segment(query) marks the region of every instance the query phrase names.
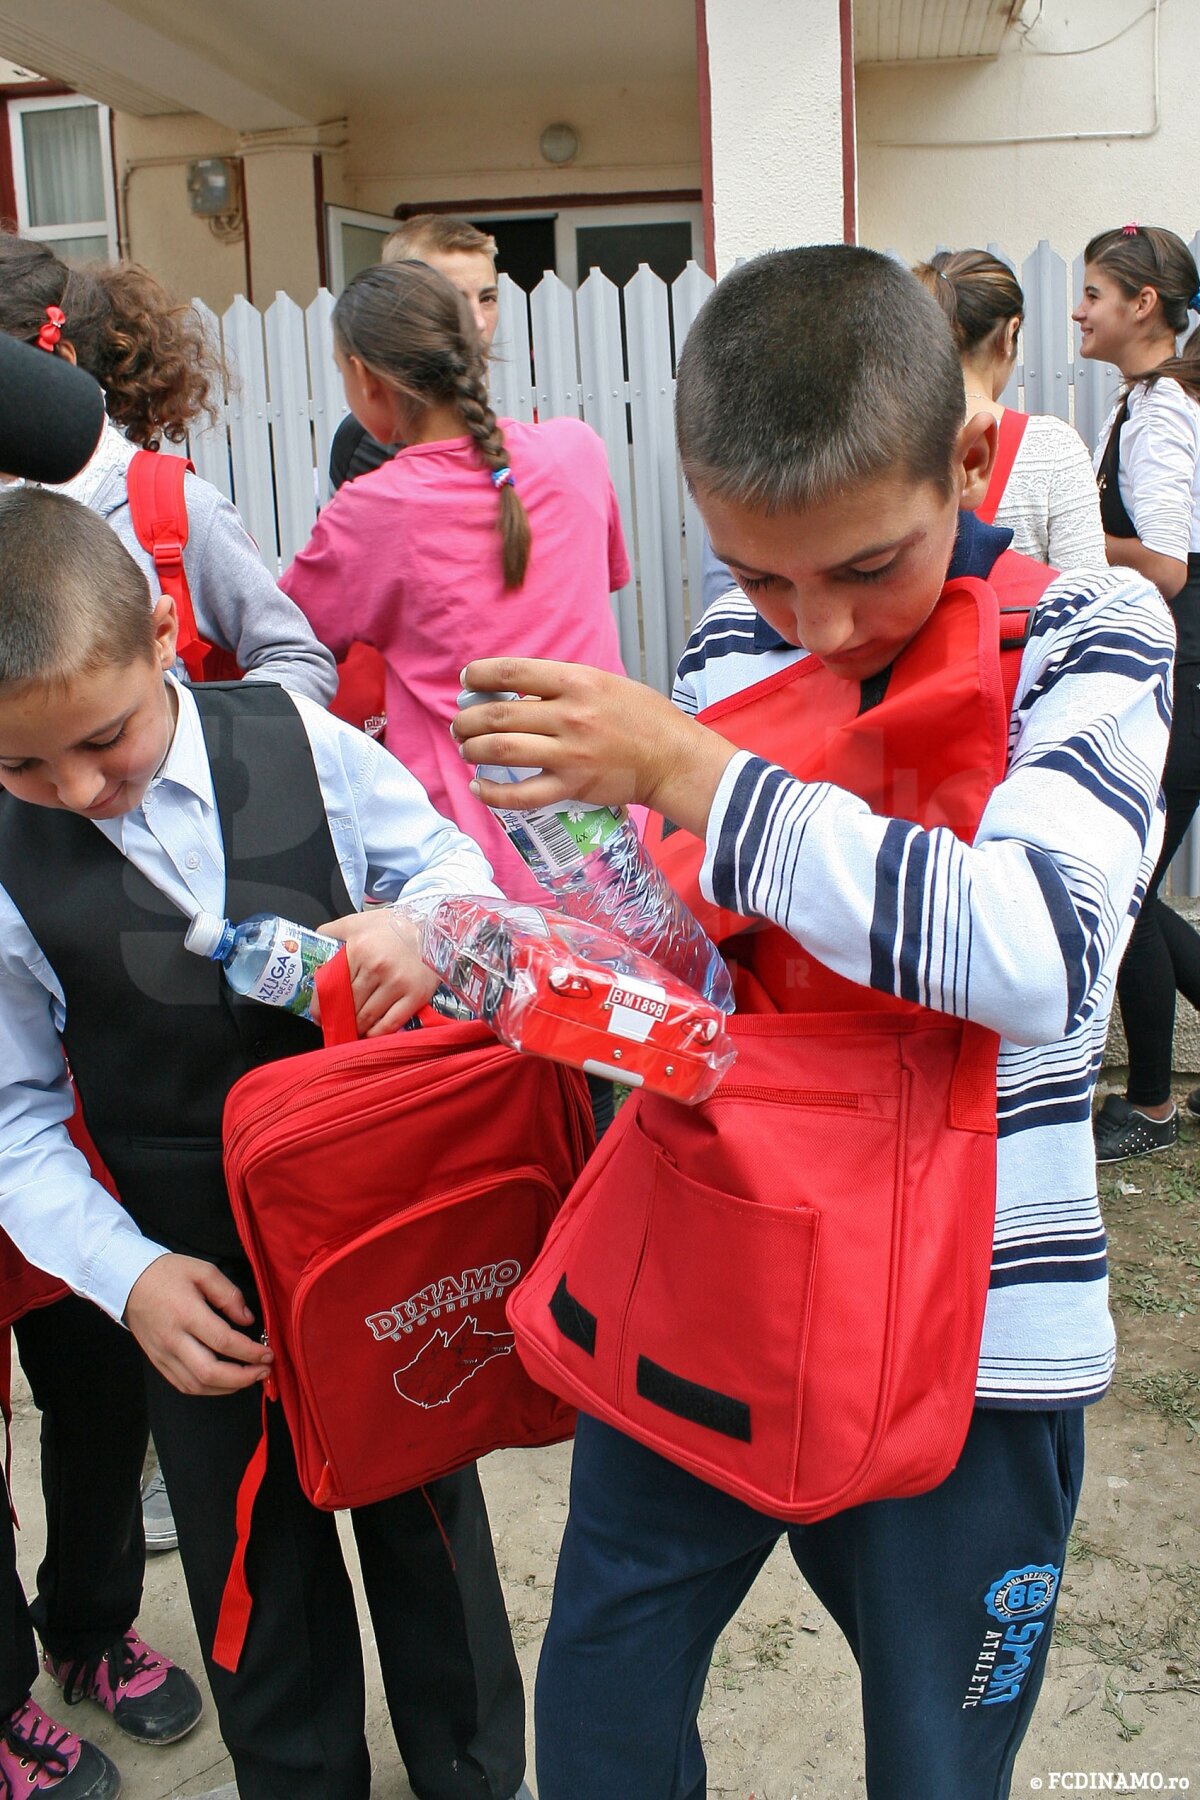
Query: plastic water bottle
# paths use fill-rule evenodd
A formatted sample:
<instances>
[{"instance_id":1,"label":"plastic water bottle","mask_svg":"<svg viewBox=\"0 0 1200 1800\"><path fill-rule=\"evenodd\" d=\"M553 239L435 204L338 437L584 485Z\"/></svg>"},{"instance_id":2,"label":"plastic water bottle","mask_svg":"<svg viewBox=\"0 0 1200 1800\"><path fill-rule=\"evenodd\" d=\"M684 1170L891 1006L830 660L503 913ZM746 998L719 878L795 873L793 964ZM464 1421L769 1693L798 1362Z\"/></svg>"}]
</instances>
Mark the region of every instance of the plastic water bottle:
<instances>
[{"instance_id":1,"label":"plastic water bottle","mask_svg":"<svg viewBox=\"0 0 1200 1800\"><path fill-rule=\"evenodd\" d=\"M194 916L184 938L186 948L220 963L229 985L240 994L311 1020L315 970L345 948L340 940L326 936L274 915L263 913L252 915L237 926L218 915L201 911Z\"/></svg>"},{"instance_id":2,"label":"plastic water bottle","mask_svg":"<svg viewBox=\"0 0 1200 1800\"><path fill-rule=\"evenodd\" d=\"M499 807L491 808L519 855L564 914L612 931L728 1013L734 1008L731 980L720 952L647 853L626 810L580 802L562 802L554 806L521 811ZM537 769L487 765L476 768L477 776L499 783L516 782L540 773ZM459 696L459 707L519 697L514 693L464 690Z\"/></svg>"}]
</instances>

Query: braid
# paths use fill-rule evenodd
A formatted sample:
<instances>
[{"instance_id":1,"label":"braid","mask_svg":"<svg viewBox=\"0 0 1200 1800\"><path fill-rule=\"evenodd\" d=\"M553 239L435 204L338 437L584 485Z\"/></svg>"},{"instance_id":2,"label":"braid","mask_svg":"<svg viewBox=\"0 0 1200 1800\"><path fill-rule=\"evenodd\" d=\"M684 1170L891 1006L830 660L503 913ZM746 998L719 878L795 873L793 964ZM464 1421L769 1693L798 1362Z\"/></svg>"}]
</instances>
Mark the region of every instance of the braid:
<instances>
[{"instance_id":1,"label":"braid","mask_svg":"<svg viewBox=\"0 0 1200 1800\"><path fill-rule=\"evenodd\" d=\"M474 357L454 380L454 399L467 430L475 443L485 467L493 477L508 467L508 454L502 434L488 400L480 359ZM511 479L499 487L500 526L505 587L510 589L520 588L525 578L531 547L531 531L527 513Z\"/></svg>"}]
</instances>

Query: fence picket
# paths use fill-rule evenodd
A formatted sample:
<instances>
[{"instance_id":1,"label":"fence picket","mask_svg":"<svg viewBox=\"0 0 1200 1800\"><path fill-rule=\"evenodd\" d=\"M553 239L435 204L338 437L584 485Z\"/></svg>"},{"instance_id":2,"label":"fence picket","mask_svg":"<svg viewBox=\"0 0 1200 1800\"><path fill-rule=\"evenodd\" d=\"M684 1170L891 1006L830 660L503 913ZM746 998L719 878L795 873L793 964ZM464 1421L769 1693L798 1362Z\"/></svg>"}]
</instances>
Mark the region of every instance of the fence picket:
<instances>
[{"instance_id":1,"label":"fence picket","mask_svg":"<svg viewBox=\"0 0 1200 1800\"><path fill-rule=\"evenodd\" d=\"M506 274L499 277L499 324L493 343L489 367L489 380L492 403L497 414L533 423L534 407L528 297Z\"/></svg>"},{"instance_id":2,"label":"fence picket","mask_svg":"<svg viewBox=\"0 0 1200 1800\"><path fill-rule=\"evenodd\" d=\"M243 296L238 296L224 315L224 342L236 379L230 397L228 417L235 503L267 566L274 573L278 573L278 544L274 498L273 469L268 415L262 317Z\"/></svg>"},{"instance_id":3,"label":"fence picket","mask_svg":"<svg viewBox=\"0 0 1200 1800\"><path fill-rule=\"evenodd\" d=\"M594 267L576 294L577 305L583 417L605 442L610 474L619 505L625 539L632 559L635 539L626 394L622 347L619 290L599 269ZM622 660L629 671L641 670L641 648L636 575L615 596L615 609Z\"/></svg>"},{"instance_id":4,"label":"fence picket","mask_svg":"<svg viewBox=\"0 0 1200 1800\"><path fill-rule=\"evenodd\" d=\"M198 474L215 486L228 499L232 499L232 480L227 423L229 400L227 394L218 395L219 415L215 422L204 419L192 427L188 435L188 453ZM222 344L221 324L216 315L200 300L194 300L193 304L203 329L219 358Z\"/></svg>"},{"instance_id":5,"label":"fence picket","mask_svg":"<svg viewBox=\"0 0 1200 1800\"><path fill-rule=\"evenodd\" d=\"M681 540L682 522L672 416L672 379L666 285L647 265L642 264L625 289L633 444L638 568L641 594L646 681L667 693L684 643Z\"/></svg>"},{"instance_id":6,"label":"fence picket","mask_svg":"<svg viewBox=\"0 0 1200 1800\"><path fill-rule=\"evenodd\" d=\"M565 416L578 417L580 412L580 388L577 357L574 295L555 273L548 271L531 295L530 304L533 332L533 356L536 385L538 417L542 419Z\"/></svg>"},{"instance_id":7,"label":"fence picket","mask_svg":"<svg viewBox=\"0 0 1200 1800\"><path fill-rule=\"evenodd\" d=\"M316 517L316 494L304 317L299 305L280 291L265 319L280 564L285 568L310 537Z\"/></svg>"},{"instance_id":8,"label":"fence picket","mask_svg":"<svg viewBox=\"0 0 1200 1800\"><path fill-rule=\"evenodd\" d=\"M683 489L684 536L687 576L687 610L684 626L688 632L697 624L703 611L703 565L706 534L698 508L685 483ZM671 298L676 360L696 315L715 285L713 278L690 260L672 285Z\"/></svg>"},{"instance_id":9,"label":"fence picket","mask_svg":"<svg viewBox=\"0 0 1200 1800\"><path fill-rule=\"evenodd\" d=\"M1026 298L1027 339L1024 378L1025 411L1052 414L1065 420L1070 418L1070 391L1067 375L1066 339L1068 314L1066 264L1044 238L1023 265L1021 278Z\"/></svg>"},{"instance_id":10,"label":"fence picket","mask_svg":"<svg viewBox=\"0 0 1200 1800\"><path fill-rule=\"evenodd\" d=\"M333 358L333 340L332 317L335 297L326 289L321 289L305 311L305 320L313 434L316 463L317 504L323 506L331 496L329 463L333 437L347 411L341 379Z\"/></svg>"}]
</instances>

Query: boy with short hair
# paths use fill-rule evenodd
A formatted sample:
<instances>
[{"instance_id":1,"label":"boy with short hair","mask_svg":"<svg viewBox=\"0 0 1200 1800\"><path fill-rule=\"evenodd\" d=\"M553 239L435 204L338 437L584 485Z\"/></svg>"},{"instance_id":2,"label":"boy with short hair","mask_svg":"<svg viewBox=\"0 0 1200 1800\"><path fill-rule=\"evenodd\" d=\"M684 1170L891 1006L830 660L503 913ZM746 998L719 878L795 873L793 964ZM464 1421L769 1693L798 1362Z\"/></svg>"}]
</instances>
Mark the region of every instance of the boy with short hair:
<instances>
[{"instance_id":1,"label":"boy with short hair","mask_svg":"<svg viewBox=\"0 0 1200 1800\"><path fill-rule=\"evenodd\" d=\"M712 1646L783 1530L797 1564L846 1635L860 1665L870 1800L1004 1800L1041 1680L1082 1471L1083 1407L1105 1393L1115 1354L1088 1113L1121 955L1162 836L1159 782L1170 706L1171 622L1156 590L1127 570L1056 577L1034 612L1010 703L1007 764L971 834L956 835L918 810L888 817L868 804L878 775L927 774L954 745L919 747L913 771L888 769L888 693L969 602L990 622L992 669L976 693L997 698L997 602L961 576L986 581L1010 537L972 519L991 471L994 422L964 415L961 374L943 317L907 272L877 254L835 245L763 256L727 276L702 308L679 359L676 417L683 468L713 540L748 598L726 597L699 622L680 664L674 706L646 689L573 666L502 658L469 664L464 683L536 697L469 709L454 725L468 761L542 768L523 788L478 781L482 799L509 807L573 799L645 803L698 840L699 899L759 926L729 941L740 1004L765 1013L873 1006L947 1015L996 1035L996 1215L974 1407L956 1467L930 1491L874 1500L790 1528L654 1451L672 1407L688 1420L671 1441L691 1445L717 1418L725 1396L688 1380L687 1343L612 1407L625 1429L580 1415L568 1520L538 1680L537 1739L540 1800L701 1800L707 1788L697 1717ZM723 1133L744 1132L749 1185L757 1181L754 1133L784 1127L733 1091L712 1101L689 1139L666 1107L641 1106L593 1182L617 1208L645 1117L657 1145L653 1218L678 1179L682 1220L712 1183ZM837 786L839 732L815 755L804 726L812 695L845 696L843 739L878 710L878 765ZM596 1363L610 1319L595 1316L584 1262L547 1310ZM687 1234L659 1252L651 1232L635 1278L659 1327L689 1254ZM775 706L773 752L738 703L760 693ZM759 1201L781 1177L801 1192L821 1171L779 1172L777 1157ZM935 668L934 698L961 674L951 658ZM752 1440L754 1408L719 1428ZM831 1087L855 1089L857 1068L829 1068ZM647 1261L669 1251L673 1265L647 1285ZM784 1044L758 1034L760 1068ZM742 1340L752 1363L755 1321L749 1308ZM678 1146L705 1145L699 1169ZM568 1345L560 1369L588 1362Z\"/></svg>"},{"instance_id":2,"label":"boy with short hair","mask_svg":"<svg viewBox=\"0 0 1200 1800\"><path fill-rule=\"evenodd\" d=\"M412 259L424 262L446 276L466 300L486 351L490 348L498 323L499 295L497 281L495 239L458 215L423 213L406 220L384 239L379 260L384 264ZM330 452L330 480L335 490L346 482L383 465L393 457L398 445L377 442L351 414L336 429Z\"/></svg>"},{"instance_id":3,"label":"boy with short hair","mask_svg":"<svg viewBox=\"0 0 1200 1800\"><path fill-rule=\"evenodd\" d=\"M299 1487L288 1430L272 1408L268 1470L257 1498L247 1573L257 1599L237 1674L214 1665L210 1652L235 1541L237 1489L261 1433L260 1385L271 1366L249 1270L236 1234L222 1172L221 1115L228 1088L248 1067L320 1045L311 1023L233 995L218 967L184 950L188 916L270 910L347 938L361 1033L395 1030L429 997L435 981L384 913L357 917L362 899L495 890L479 849L433 809L417 781L375 742L271 684L185 686L170 676L177 635L173 600L152 601L138 567L100 517L60 495L24 489L0 497L0 1043L0 1220L26 1255L128 1326L145 1353L151 1424L178 1525L181 1555L221 1727L243 1800L366 1800L370 1788L359 1627L333 1518L312 1508ZM474 1468L352 1514L394 1727L414 1789L428 1800L508 1800L522 1781L524 1742L522 1691ZM92 1135L124 1204L95 1184L64 1130L73 1108L64 1047Z\"/></svg>"}]
</instances>

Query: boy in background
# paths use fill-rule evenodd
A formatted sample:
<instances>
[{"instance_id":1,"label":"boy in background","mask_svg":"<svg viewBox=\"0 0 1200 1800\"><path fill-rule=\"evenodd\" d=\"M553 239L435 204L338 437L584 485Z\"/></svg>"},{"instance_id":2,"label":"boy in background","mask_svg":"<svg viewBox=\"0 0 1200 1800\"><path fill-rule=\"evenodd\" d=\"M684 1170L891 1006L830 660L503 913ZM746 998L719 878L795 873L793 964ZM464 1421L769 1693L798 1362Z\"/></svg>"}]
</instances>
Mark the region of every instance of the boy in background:
<instances>
[{"instance_id":1,"label":"boy in background","mask_svg":"<svg viewBox=\"0 0 1200 1800\"><path fill-rule=\"evenodd\" d=\"M761 928L733 942L779 1012L806 1010L803 991L771 992L796 963L813 976L966 1020L997 1035L996 1225L970 1427L953 1471L927 1493L860 1504L810 1525L786 1526L606 1424L580 1414L568 1520L538 1680L536 1728L540 1800L703 1800L707 1775L696 1721L713 1646L781 1534L860 1663L869 1800L1004 1800L1040 1685L1083 1467L1083 1409L1106 1392L1115 1356L1089 1112L1120 960L1163 835L1159 782L1170 714L1171 622L1157 590L1128 569L1058 576L1035 611L1011 702L1006 772L987 800L972 840L873 810L857 792L732 741L694 718L760 685L775 692L809 658L824 692L851 683L850 721L884 705L891 672L934 617L945 582L988 575L1011 537L972 519L989 477L996 425L987 414L965 420L961 371L944 319L914 279L884 256L839 245L766 255L733 271L703 306L680 356L676 403L680 457L715 547L742 587L703 618L680 661L673 706L650 690L577 666L503 658L470 662L463 683L530 697L469 708L453 725L468 761L542 769L521 786L475 782L483 801L508 807L579 801L646 804L698 839L700 895ZM637 1135L633 1118L596 1177L617 1200ZM753 1138L754 1115L718 1092L704 1126ZM654 1204L672 1187L673 1140L662 1108L653 1116L659 1153ZM667 1296L689 1253L684 1236L649 1288ZM794 761L802 761L806 681L795 681ZM856 1090L854 1066L829 1070L830 1085ZM616 1412L644 1423L632 1396Z\"/></svg>"}]
</instances>

